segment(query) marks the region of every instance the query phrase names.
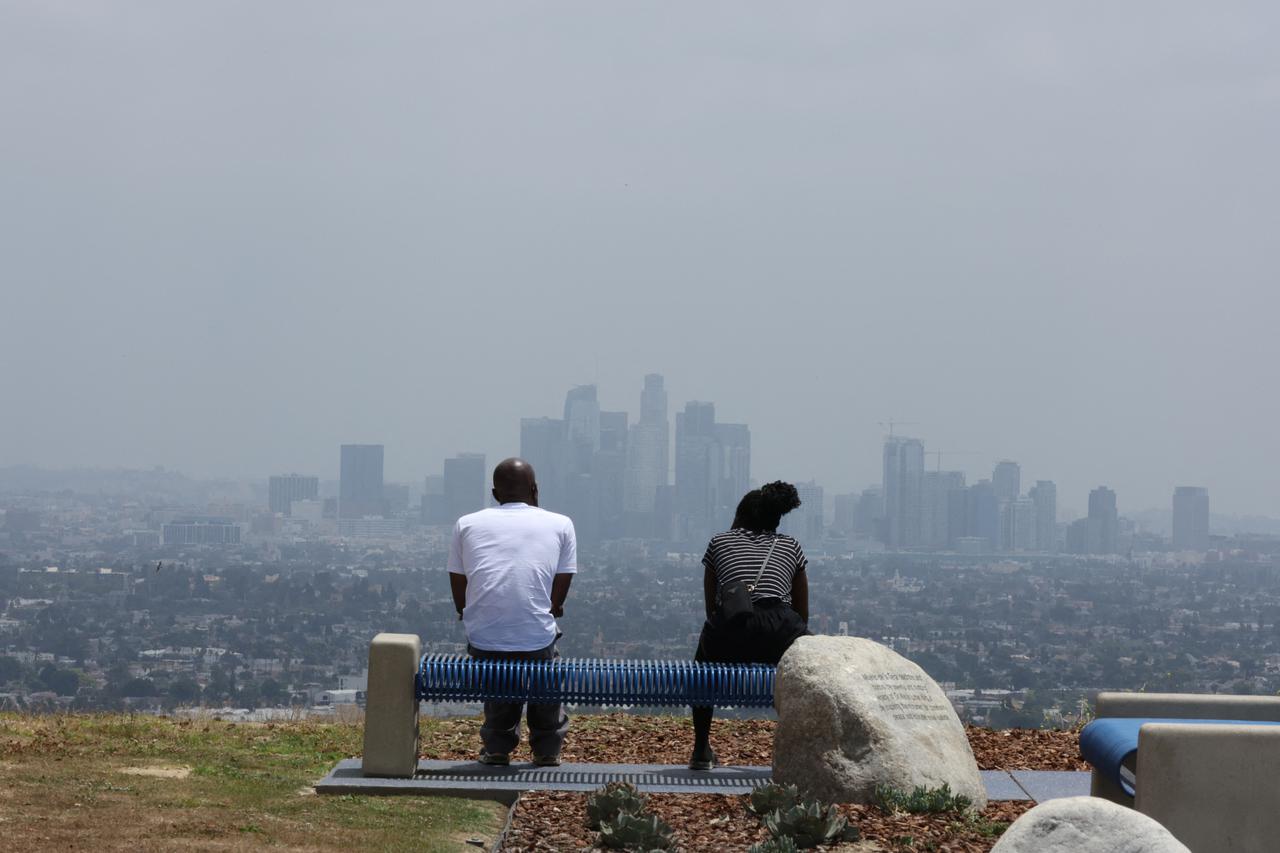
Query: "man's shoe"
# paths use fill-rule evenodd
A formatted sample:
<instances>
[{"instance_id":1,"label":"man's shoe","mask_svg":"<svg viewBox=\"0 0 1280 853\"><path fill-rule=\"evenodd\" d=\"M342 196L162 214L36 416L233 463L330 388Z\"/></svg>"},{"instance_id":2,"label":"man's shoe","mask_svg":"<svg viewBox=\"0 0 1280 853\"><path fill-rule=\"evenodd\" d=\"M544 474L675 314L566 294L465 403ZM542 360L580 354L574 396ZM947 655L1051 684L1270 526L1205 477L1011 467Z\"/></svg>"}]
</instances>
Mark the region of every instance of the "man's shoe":
<instances>
[{"instance_id":1,"label":"man's shoe","mask_svg":"<svg viewBox=\"0 0 1280 853\"><path fill-rule=\"evenodd\" d=\"M689 763L689 769L696 771L712 771L718 764L718 758L712 749L708 749L704 752L699 752L695 750Z\"/></svg>"},{"instance_id":2,"label":"man's shoe","mask_svg":"<svg viewBox=\"0 0 1280 853\"><path fill-rule=\"evenodd\" d=\"M508 766L510 762L509 754L497 753L489 753L482 750L478 759L480 764L492 766Z\"/></svg>"},{"instance_id":3,"label":"man's shoe","mask_svg":"<svg viewBox=\"0 0 1280 853\"><path fill-rule=\"evenodd\" d=\"M532 763L536 766L543 767L557 767L561 765L561 760L558 754L547 756L535 756Z\"/></svg>"}]
</instances>

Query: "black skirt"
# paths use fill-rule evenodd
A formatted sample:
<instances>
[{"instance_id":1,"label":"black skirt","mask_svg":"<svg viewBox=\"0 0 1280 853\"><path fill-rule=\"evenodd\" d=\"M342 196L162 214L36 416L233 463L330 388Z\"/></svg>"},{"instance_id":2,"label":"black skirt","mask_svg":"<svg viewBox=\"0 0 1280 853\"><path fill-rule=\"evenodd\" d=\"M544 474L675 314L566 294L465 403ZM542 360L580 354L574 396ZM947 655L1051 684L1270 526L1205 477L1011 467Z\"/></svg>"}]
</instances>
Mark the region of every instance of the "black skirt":
<instances>
[{"instance_id":1,"label":"black skirt","mask_svg":"<svg viewBox=\"0 0 1280 853\"><path fill-rule=\"evenodd\" d=\"M738 663L757 663L776 664L796 638L809 634L806 624L792 607L776 598L755 601L753 612L730 624L721 624L717 617L704 623L695 657L698 662Z\"/></svg>"}]
</instances>

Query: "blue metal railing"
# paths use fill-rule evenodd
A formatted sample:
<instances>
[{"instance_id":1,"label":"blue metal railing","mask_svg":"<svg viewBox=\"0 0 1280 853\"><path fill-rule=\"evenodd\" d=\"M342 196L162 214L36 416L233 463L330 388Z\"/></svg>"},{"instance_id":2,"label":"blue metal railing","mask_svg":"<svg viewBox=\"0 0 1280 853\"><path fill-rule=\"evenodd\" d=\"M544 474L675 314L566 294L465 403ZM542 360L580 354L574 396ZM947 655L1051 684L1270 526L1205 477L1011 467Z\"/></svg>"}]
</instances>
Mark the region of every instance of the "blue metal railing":
<instances>
[{"instance_id":1,"label":"blue metal railing","mask_svg":"<svg viewBox=\"0 0 1280 853\"><path fill-rule=\"evenodd\" d=\"M776 667L763 664L724 664L677 661L583 659L557 659L553 661L480 661L463 656L423 655L414 684L419 701L484 701L557 702L605 706L669 706L772 707Z\"/></svg>"}]
</instances>

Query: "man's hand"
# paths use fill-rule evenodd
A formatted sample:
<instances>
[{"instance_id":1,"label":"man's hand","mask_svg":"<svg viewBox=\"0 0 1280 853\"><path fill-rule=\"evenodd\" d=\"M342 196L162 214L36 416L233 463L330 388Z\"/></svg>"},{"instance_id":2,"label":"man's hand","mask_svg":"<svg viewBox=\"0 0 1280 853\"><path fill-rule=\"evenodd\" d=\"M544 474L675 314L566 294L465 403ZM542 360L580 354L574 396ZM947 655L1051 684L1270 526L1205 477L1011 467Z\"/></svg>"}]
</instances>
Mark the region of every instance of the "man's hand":
<instances>
[{"instance_id":1,"label":"man's hand","mask_svg":"<svg viewBox=\"0 0 1280 853\"><path fill-rule=\"evenodd\" d=\"M554 617L559 618L563 617L564 612L563 605L557 606L553 604L551 609L551 613Z\"/></svg>"}]
</instances>

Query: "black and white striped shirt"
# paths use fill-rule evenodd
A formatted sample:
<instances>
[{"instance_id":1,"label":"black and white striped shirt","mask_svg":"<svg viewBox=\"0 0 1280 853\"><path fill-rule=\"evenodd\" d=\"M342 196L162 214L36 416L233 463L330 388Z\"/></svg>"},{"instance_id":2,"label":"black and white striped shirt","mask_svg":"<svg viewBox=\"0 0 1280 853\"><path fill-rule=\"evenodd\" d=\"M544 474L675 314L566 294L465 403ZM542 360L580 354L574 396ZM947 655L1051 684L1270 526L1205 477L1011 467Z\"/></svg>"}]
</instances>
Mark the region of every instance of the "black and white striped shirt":
<instances>
[{"instance_id":1,"label":"black and white striped shirt","mask_svg":"<svg viewBox=\"0 0 1280 853\"><path fill-rule=\"evenodd\" d=\"M776 540L772 555L752 594L752 600L775 597L788 604L792 603L790 592L795 575L805 570L807 561L799 542L792 537L784 534L754 533L739 528L715 535L710 541L702 562L715 573L718 589L728 583L739 581L752 582L769 552L770 545Z\"/></svg>"}]
</instances>

